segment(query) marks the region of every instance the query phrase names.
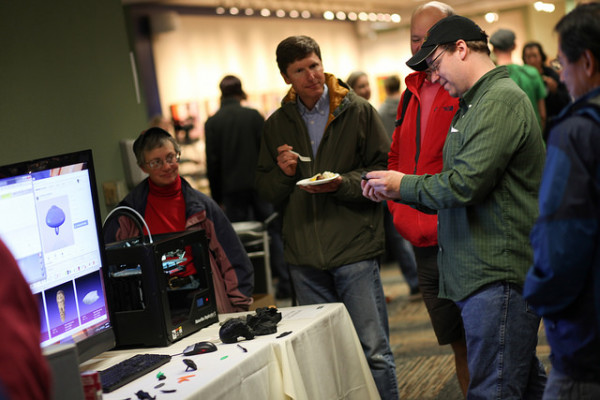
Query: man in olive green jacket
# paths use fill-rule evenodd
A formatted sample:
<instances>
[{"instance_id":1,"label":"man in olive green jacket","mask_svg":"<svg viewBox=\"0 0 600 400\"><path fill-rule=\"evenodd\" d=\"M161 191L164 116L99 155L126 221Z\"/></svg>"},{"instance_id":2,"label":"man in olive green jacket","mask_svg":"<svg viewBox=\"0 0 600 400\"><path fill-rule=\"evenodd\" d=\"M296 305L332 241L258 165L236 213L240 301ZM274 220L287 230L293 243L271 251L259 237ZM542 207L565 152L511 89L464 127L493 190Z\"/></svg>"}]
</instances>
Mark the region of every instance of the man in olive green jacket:
<instances>
[{"instance_id":1,"label":"man in olive green jacket","mask_svg":"<svg viewBox=\"0 0 600 400\"><path fill-rule=\"evenodd\" d=\"M277 59L282 78L293 87L282 101L282 105L265 123L256 177L257 188L260 195L283 210L283 232L286 261L290 264L290 272L297 299L300 305L330 302L343 302L352 318L381 397L397 399L398 392L393 355L389 346L387 313L379 273L378 257L384 250L383 212L380 204L373 203L362 196L360 181L363 172L386 167L390 143L383 125L375 109L332 75L324 73L318 44L311 38L304 36L293 36L282 41L277 48ZM296 183L326 171L337 173L337 177L302 185ZM301 161L299 155L310 158L310 161Z\"/></svg>"}]
</instances>

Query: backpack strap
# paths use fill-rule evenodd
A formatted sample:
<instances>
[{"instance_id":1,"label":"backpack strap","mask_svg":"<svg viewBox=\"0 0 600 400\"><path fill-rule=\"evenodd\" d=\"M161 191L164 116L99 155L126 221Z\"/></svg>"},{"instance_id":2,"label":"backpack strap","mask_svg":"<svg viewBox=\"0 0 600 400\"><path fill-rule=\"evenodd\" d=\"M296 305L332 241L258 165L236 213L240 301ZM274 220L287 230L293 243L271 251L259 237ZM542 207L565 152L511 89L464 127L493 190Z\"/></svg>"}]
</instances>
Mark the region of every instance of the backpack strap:
<instances>
[{"instance_id":1,"label":"backpack strap","mask_svg":"<svg viewBox=\"0 0 600 400\"><path fill-rule=\"evenodd\" d=\"M400 118L395 122L395 126L397 127L401 125L404 119L405 114L411 97L412 97L412 92L408 89L406 89L404 93L402 105Z\"/></svg>"},{"instance_id":2,"label":"backpack strap","mask_svg":"<svg viewBox=\"0 0 600 400\"><path fill-rule=\"evenodd\" d=\"M414 173L416 174L416 170L420 154L421 144L421 134L420 130L421 128L420 124L421 120L420 111L420 105L417 109L416 126L416 136L415 141L416 145L415 162L415 169ZM413 94L409 89L406 89L403 98L401 112L400 117L395 123L396 127L400 126L403 122L408 105L411 98Z\"/></svg>"}]
</instances>

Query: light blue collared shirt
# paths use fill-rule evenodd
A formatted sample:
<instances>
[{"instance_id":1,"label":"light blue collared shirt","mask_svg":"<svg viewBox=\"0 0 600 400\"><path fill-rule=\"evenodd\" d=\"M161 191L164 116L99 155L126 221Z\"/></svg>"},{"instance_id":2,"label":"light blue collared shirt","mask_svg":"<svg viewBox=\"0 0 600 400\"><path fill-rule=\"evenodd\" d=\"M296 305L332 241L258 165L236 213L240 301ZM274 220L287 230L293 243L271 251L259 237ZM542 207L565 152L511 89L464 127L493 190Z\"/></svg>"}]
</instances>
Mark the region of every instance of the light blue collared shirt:
<instances>
[{"instance_id":1,"label":"light blue collared shirt","mask_svg":"<svg viewBox=\"0 0 600 400\"><path fill-rule=\"evenodd\" d=\"M322 139L329 116L329 93L327 85L324 85L324 92L312 110L309 110L302 102L298 96L297 104L298 110L306 125L311 142L313 157L316 157L317 152L320 142Z\"/></svg>"}]
</instances>

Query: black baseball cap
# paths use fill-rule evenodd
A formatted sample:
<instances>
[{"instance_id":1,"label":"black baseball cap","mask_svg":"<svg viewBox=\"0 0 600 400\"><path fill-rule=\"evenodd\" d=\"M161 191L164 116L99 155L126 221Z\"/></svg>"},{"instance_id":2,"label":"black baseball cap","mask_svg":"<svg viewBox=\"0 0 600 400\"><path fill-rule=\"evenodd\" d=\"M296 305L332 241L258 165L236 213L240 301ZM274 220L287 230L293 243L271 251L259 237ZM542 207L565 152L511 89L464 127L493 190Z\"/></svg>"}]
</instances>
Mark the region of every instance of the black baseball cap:
<instances>
[{"instance_id":1,"label":"black baseball cap","mask_svg":"<svg viewBox=\"0 0 600 400\"><path fill-rule=\"evenodd\" d=\"M465 17L458 15L453 15L442 19L435 24L427 33L425 41L418 52L410 59L406 63L409 67L417 71L422 71L427 70L428 66L425 60L436 50L439 45L455 42L460 39L467 41L487 41L487 34L476 24L471 20Z\"/></svg>"}]
</instances>

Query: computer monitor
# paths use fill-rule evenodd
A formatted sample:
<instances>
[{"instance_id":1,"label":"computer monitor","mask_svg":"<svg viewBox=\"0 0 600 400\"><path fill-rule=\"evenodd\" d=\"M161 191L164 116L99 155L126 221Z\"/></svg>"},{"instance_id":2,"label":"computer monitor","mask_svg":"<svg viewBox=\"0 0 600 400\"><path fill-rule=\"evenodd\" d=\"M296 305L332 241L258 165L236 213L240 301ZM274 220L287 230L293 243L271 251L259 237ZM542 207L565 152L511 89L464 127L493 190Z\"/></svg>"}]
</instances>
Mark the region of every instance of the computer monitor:
<instances>
[{"instance_id":1,"label":"computer monitor","mask_svg":"<svg viewBox=\"0 0 600 400\"><path fill-rule=\"evenodd\" d=\"M109 314L102 270L105 264L104 248L92 154L91 149L77 152L17 163L0 167L0 235L16 259L22 272L39 304L41 319L41 347L59 343L76 343L79 362L83 362L115 346L115 337Z\"/></svg>"}]
</instances>

